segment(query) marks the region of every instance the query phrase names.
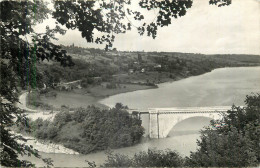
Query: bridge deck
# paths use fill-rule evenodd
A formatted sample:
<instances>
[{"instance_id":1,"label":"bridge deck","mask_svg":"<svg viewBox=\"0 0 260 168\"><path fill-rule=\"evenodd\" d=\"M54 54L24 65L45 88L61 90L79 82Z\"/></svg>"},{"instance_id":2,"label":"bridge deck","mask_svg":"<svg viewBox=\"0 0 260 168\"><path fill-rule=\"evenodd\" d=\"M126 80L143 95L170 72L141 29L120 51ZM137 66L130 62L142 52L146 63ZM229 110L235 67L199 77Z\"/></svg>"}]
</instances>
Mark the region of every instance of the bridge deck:
<instances>
[{"instance_id":1,"label":"bridge deck","mask_svg":"<svg viewBox=\"0 0 260 168\"><path fill-rule=\"evenodd\" d=\"M210 106L208 107L181 107L163 108L150 108L146 110L144 109L139 109L141 110L135 109L130 109L129 112L134 112L134 111L141 114L146 114L151 113L149 114L158 113L192 113L214 113L225 112L231 109L232 106Z\"/></svg>"}]
</instances>

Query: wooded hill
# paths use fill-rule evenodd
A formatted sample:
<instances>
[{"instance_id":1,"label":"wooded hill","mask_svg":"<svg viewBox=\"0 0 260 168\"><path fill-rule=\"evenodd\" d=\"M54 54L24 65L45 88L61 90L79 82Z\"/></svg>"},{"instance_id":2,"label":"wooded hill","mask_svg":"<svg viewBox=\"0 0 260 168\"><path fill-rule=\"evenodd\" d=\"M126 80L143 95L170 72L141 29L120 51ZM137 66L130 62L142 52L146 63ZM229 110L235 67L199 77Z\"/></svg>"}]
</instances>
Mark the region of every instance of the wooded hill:
<instances>
[{"instance_id":1,"label":"wooded hill","mask_svg":"<svg viewBox=\"0 0 260 168\"><path fill-rule=\"evenodd\" d=\"M83 82L83 87L87 87L91 85L96 85L105 82L110 82L110 85L125 83L131 84L132 83L137 84L152 85L172 80L176 80L191 76L203 74L217 68L228 67L253 66L260 66L260 55L209 55L188 53L166 52L119 52L115 50L106 52L100 49L90 49L75 47L68 47L62 46L72 57L75 65L72 67L61 67L58 63L48 62L37 64L38 69L37 78L39 87L44 83L51 87L53 83L68 82L81 79Z\"/></svg>"}]
</instances>

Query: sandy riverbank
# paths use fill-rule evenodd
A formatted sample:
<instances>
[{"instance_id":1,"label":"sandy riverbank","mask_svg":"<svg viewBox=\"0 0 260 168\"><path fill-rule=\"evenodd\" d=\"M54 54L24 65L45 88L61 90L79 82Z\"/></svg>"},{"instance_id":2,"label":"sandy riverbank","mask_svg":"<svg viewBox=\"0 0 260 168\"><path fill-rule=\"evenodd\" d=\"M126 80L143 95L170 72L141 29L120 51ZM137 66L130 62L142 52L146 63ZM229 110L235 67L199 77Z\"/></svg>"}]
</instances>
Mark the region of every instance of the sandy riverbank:
<instances>
[{"instance_id":1,"label":"sandy riverbank","mask_svg":"<svg viewBox=\"0 0 260 168\"><path fill-rule=\"evenodd\" d=\"M23 138L27 139L27 142L22 141L18 141L18 143L29 145L32 145L34 149L35 149L41 152L50 153L54 153L73 154L79 154L79 153L63 146L64 145L48 142L50 141L44 141L35 139L34 137L12 132L16 135L20 135L24 137ZM27 111L27 115L29 119L35 120L38 118L42 118L45 120L51 120L54 118L55 114L56 113L51 113L46 111L42 111L31 109L27 107L26 106L26 97L28 94L28 92L25 92L19 96L19 100L20 102L18 107L26 111Z\"/></svg>"},{"instance_id":2,"label":"sandy riverbank","mask_svg":"<svg viewBox=\"0 0 260 168\"><path fill-rule=\"evenodd\" d=\"M51 153L55 153L72 154L79 154L79 153L63 146L64 145L52 143L48 141L44 141L35 139L34 137L17 133L11 132L14 133L16 135L21 136L26 139L27 139L27 142L21 141L23 140L18 140L18 143L23 144L25 144L29 146L34 146L32 147L40 152Z\"/></svg>"}]
</instances>

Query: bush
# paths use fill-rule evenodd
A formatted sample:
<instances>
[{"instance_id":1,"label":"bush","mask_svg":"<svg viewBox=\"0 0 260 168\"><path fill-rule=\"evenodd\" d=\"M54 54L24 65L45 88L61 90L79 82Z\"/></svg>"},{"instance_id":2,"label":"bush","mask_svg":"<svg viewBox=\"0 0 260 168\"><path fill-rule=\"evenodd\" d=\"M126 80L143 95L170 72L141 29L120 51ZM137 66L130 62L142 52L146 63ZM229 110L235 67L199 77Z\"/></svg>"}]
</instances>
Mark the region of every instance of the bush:
<instances>
[{"instance_id":1,"label":"bush","mask_svg":"<svg viewBox=\"0 0 260 168\"><path fill-rule=\"evenodd\" d=\"M54 124L58 126L60 128L64 125L73 120L72 119L72 118L70 113L68 112L61 112L57 114L56 114L53 123L54 121Z\"/></svg>"},{"instance_id":2,"label":"bush","mask_svg":"<svg viewBox=\"0 0 260 168\"><path fill-rule=\"evenodd\" d=\"M88 85L88 81L87 78L83 78L81 82L81 86L84 88L87 88L89 84Z\"/></svg>"},{"instance_id":3,"label":"bush","mask_svg":"<svg viewBox=\"0 0 260 168\"><path fill-rule=\"evenodd\" d=\"M117 87L115 83L108 83L107 85L106 83L106 88L109 89L116 89Z\"/></svg>"},{"instance_id":4,"label":"bush","mask_svg":"<svg viewBox=\"0 0 260 168\"><path fill-rule=\"evenodd\" d=\"M137 154L133 155L135 156L131 158L129 157L124 155L108 153L107 159L104 165L101 166L108 167L179 167L184 165L184 159L176 152L168 150L164 151L158 150L150 150L150 149L146 152L141 152Z\"/></svg>"},{"instance_id":5,"label":"bush","mask_svg":"<svg viewBox=\"0 0 260 168\"><path fill-rule=\"evenodd\" d=\"M53 139L57 136L59 130L57 126L56 127L53 123L48 125L47 133L48 139L52 140Z\"/></svg>"}]
</instances>

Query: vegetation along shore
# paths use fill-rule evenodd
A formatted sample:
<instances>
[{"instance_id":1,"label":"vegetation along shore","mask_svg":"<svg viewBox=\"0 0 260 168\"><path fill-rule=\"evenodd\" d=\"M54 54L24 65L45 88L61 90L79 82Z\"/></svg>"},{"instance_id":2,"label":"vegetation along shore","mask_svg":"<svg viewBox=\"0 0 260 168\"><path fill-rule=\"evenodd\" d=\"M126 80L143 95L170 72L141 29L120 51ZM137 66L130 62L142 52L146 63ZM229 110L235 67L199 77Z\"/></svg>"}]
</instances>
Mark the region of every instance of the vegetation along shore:
<instances>
[{"instance_id":1,"label":"vegetation along shore","mask_svg":"<svg viewBox=\"0 0 260 168\"><path fill-rule=\"evenodd\" d=\"M70 108L85 107L92 105L102 108L108 108L98 102L105 97L117 94L139 90L156 88L159 83L174 81L212 71L213 69L225 67L256 66L260 66L260 57L256 55L211 55L184 53L156 52L121 52L114 50L108 52L99 49L75 47L76 46L61 46L67 50L72 57L75 65L71 67L63 67L56 63L51 61L37 64L37 85L39 89L34 90L28 95L27 105L31 108L51 109L55 110L59 109L64 105ZM20 88L25 88L22 84Z\"/></svg>"}]
</instances>

